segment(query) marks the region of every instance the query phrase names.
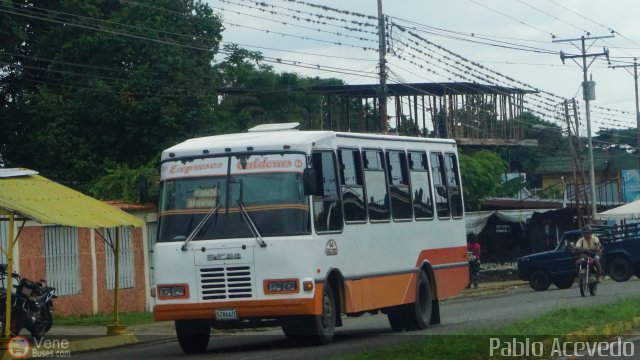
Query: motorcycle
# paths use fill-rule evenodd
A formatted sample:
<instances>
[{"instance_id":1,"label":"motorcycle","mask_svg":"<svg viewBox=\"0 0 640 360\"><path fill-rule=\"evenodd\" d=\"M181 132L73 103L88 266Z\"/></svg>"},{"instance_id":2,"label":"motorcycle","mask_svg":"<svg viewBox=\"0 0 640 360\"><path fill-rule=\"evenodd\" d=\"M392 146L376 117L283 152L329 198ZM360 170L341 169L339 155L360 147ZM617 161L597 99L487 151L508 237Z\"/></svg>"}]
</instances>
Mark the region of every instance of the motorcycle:
<instances>
[{"instance_id":1,"label":"motorcycle","mask_svg":"<svg viewBox=\"0 0 640 360\"><path fill-rule=\"evenodd\" d=\"M6 265L0 263L0 278L4 284L6 279L12 285L14 280L19 283L13 286L17 291L12 292L11 321L11 335L18 335L23 328L27 329L31 333L34 338L39 339L52 328L53 320L53 299L57 298L56 292L55 288L46 286L44 280L34 282L15 273L13 273L9 276L6 271ZM4 332L5 317L6 309L4 305L6 302L6 287L0 290L0 323Z\"/></svg>"},{"instance_id":2,"label":"motorcycle","mask_svg":"<svg viewBox=\"0 0 640 360\"><path fill-rule=\"evenodd\" d=\"M581 296L585 298L588 288L588 292L593 296L595 296L597 292L597 287L598 283L597 278L597 271L594 258L592 257L596 254L590 251L586 251L580 255L578 262L578 269L579 287Z\"/></svg>"}]
</instances>

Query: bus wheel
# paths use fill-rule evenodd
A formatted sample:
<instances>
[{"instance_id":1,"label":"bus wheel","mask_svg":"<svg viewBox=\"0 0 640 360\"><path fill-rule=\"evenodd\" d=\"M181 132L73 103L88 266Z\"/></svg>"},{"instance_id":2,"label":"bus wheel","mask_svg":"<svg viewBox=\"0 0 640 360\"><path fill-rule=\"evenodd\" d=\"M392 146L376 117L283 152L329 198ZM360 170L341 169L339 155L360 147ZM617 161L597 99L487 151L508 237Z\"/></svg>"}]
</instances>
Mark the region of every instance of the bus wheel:
<instances>
[{"instance_id":1,"label":"bus wheel","mask_svg":"<svg viewBox=\"0 0 640 360\"><path fill-rule=\"evenodd\" d=\"M387 313L388 319L392 329L398 332L406 330L419 330L426 329L429 325L431 319L433 307L430 284L427 275L422 271L420 271L416 285L416 299L415 303L398 306L388 310Z\"/></svg>"},{"instance_id":2,"label":"bus wheel","mask_svg":"<svg viewBox=\"0 0 640 360\"><path fill-rule=\"evenodd\" d=\"M185 354L189 354L202 353L206 351L208 344L211 330L210 325L208 320L176 320L175 323L176 332L179 344Z\"/></svg>"},{"instance_id":3,"label":"bus wheel","mask_svg":"<svg viewBox=\"0 0 640 360\"><path fill-rule=\"evenodd\" d=\"M410 315L411 324L410 329L413 330L421 330L426 329L429 325L432 313L432 300L430 283L426 274L422 271L420 271L416 287L416 299L415 303L410 305L411 310Z\"/></svg>"},{"instance_id":4,"label":"bus wheel","mask_svg":"<svg viewBox=\"0 0 640 360\"><path fill-rule=\"evenodd\" d=\"M318 316L313 317L311 327L312 333L311 342L321 345L325 345L332 342L335 334L336 317L339 316L336 312L336 304L333 291L330 285L326 283L323 290L322 307L322 314Z\"/></svg>"},{"instance_id":5,"label":"bus wheel","mask_svg":"<svg viewBox=\"0 0 640 360\"><path fill-rule=\"evenodd\" d=\"M328 286L323 289L323 297L322 301L323 307L321 315L315 316L294 317L282 320L282 329L285 335L289 338L298 341L302 341L319 345L325 345L331 343L334 337L335 331L337 313L335 300L332 288Z\"/></svg>"}]
</instances>

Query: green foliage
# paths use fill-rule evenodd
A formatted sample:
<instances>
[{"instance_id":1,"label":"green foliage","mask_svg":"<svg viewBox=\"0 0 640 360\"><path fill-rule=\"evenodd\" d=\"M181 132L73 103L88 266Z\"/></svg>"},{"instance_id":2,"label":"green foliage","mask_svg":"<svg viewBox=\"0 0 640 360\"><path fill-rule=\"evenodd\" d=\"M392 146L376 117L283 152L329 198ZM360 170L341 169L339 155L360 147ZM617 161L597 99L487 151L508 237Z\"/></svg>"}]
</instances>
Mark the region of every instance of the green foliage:
<instances>
[{"instance_id":1,"label":"green foliage","mask_svg":"<svg viewBox=\"0 0 640 360\"><path fill-rule=\"evenodd\" d=\"M150 199L157 199L159 191L159 175L153 161L152 163L136 168L129 168L127 165L113 164L113 166L106 169L106 174L93 183L89 189L90 194L97 198L105 200L122 200L128 202L146 202Z\"/></svg>"},{"instance_id":2,"label":"green foliage","mask_svg":"<svg viewBox=\"0 0 640 360\"><path fill-rule=\"evenodd\" d=\"M466 210L475 210L479 209L480 201L488 197L496 195L500 187L501 177L507 167L505 162L497 153L487 150L482 150L470 155L466 155L460 152L460 170L462 179L465 203Z\"/></svg>"},{"instance_id":3,"label":"green foliage","mask_svg":"<svg viewBox=\"0 0 640 360\"><path fill-rule=\"evenodd\" d=\"M512 197L516 195L521 190L526 186L524 179L520 177L511 179L502 183L497 190L495 195L499 197Z\"/></svg>"},{"instance_id":4,"label":"green foliage","mask_svg":"<svg viewBox=\"0 0 640 360\"><path fill-rule=\"evenodd\" d=\"M79 182L84 189L116 164L133 169L145 165L163 149L186 138L210 133L213 128L215 99L212 95L218 76L211 64L221 39L222 22L205 3L199 0L172 1L168 0L143 0L138 2L65 0L55 1L36 0L31 2L13 1L22 11L34 11L33 7L43 8L43 18L53 18L57 11L79 15L65 17L66 25L34 18L3 14L0 24L25 31L13 41L0 40L0 61L12 64L0 78L2 129L0 135L0 151L7 165L32 168L53 179L64 182ZM105 31L90 30L86 27L98 28Z\"/></svg>"},{"instance_id":5,"label":"green foliage","mask_svg":"<svg viewBox=\"0 0 640 360\"><path fill-rule=\"evenodd\" d=\"M534 139L538 141L538 146L532 147L526 146L516 147L512 147L500 149L501 156L509 161L509 168L514 172L533 173L542 160L550 156L561 154L565 154L569 151L568 140L562 136L562 129L558 125L542 120L538 117L530 113L523 113L520 120L526 124L525 131L525 139Z\"/></svg>"},{"instance_id":6,"label":"green foliage","mask_svg":"<svg viewBox=\"0 0 640 360\"><path fill-rule=\"evenodd\" d=\"M71 316L56 316L55 320L55 324L59 326L105 326L113 323L113 314L99 314L97 315ZM119 314L119 321L121 324L129 326L154 323L152 312L123 312Z\"/></svg>"}]
</instances>

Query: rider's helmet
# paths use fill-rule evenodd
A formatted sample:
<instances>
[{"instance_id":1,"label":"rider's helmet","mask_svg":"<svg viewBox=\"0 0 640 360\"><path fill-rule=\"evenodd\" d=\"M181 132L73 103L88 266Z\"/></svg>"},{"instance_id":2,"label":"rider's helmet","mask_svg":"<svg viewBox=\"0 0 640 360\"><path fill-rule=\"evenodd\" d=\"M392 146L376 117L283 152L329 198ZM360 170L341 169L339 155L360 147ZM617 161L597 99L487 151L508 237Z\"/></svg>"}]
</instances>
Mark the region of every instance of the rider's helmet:
<instances>
[{"instance_id":1,"label":"rider's helmet","mask_svg":"<svg viewBox=\"0 0 640 360\"><path fill-rule=\"evenodd\" d=\"M581 230L582 235L588 235L592 234L592 227L589 225L585 225Z\"/></svg>"}]
</instances>

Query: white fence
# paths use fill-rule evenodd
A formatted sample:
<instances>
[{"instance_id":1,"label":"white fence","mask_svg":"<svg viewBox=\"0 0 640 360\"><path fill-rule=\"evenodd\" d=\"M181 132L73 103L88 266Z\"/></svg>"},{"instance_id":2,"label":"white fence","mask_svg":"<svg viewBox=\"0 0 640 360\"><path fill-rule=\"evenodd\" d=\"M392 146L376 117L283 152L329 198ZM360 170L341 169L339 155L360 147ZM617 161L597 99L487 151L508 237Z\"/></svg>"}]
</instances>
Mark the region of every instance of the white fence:
<instances>
[{"instance_id":1,"label":"white fence","mask_svg":"<svg viewBox=\"0 0 640 360\"><path fill-rule=\"evenodd\" d=\"M129 227L120 227L119 276L119 289L135 287L135 278L134 255L132 229ZM115 287L115 281L114 270L115 262L114 251L109 245L105 244L106 270L106 285L108 290L113 290ZM115 247L115 242L116 228L105 229L105 236Z\"/></svg>"},{"instance_id":2,"label":"white fence","mask_svg":"<svg viewBox=\"0 0 640 360\"><path fill-rule=\"evenodd\" d=\"M57 295L66 295L79 294L81 289L80 263L79 248L78 229L74 227L54 226L49 226L44 228L44 249L46 276L47 285L57 288Z\"/></svg>"}]
</instances>

